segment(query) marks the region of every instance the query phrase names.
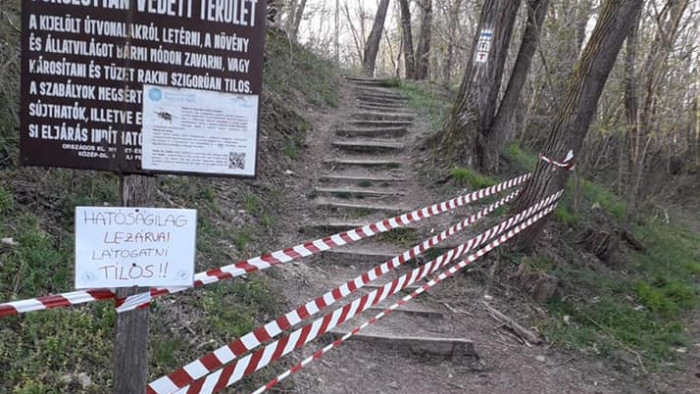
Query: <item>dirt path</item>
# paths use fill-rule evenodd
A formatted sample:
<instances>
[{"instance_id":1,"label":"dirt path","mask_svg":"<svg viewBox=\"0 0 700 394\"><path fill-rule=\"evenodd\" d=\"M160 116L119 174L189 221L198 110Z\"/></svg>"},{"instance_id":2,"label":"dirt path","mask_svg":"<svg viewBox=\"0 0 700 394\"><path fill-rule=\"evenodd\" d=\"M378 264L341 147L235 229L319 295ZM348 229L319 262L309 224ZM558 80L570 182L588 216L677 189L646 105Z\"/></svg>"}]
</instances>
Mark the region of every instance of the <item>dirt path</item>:
<instances>
[{"instance_id":1,"label":"dirt path","mask_svg":"<svg viewBox=\"0 0 700 394\"><path fill-rule=\"evenodd\" d=\"M482 304L485 299L493 306L519 321L527 321L530 308L513 308L523 302L505 289L487 287L477 268L474 273L449 279L434 289L377 322L295 375L293 392L306 393L611 393L650 393L649 382L628 371L617 371L604 361L550 348L546 345L526 346L491 317ZM435 195L418 183L415 170L420 155L414 151L423 123L411 113L397 91L382 87L380 82L349 80L338 113L319 115L316 130L308 142L308 157L321 159L309 160L290 191L299 196L297 217L303 223L294 239L311 239L356 227L452 197ZM377 237L319 255L306 263L281 267L282 276L291 284L285 289L285 296L293 305L300 305L390 259L413 245L473 212L474 208L466 208L436 219L426 220L408 230ZM306 357L376 314L379 310L373 309L342 325L294 356L297 360ZM341 305L365 294L418 266L418 262L410 261L358 291ZM481 226L445 243L454 246L486 228ZM384 309L396 301L396 296L380 304Z\"/></svg>"}]
</instances>

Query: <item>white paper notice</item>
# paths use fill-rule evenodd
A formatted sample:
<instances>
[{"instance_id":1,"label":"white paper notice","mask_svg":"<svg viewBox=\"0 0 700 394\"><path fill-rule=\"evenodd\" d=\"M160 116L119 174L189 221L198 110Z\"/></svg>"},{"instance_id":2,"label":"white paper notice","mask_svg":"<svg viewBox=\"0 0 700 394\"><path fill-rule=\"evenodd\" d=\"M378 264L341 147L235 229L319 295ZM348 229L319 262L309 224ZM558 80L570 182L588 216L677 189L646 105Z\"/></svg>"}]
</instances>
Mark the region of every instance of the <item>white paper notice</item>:
<instances>
[{"instance_id":1,"label":"white paper notice","mask_svg":"<svg viewBox=\"0 0 700 394\"><path fill-rule=\"evenodd\" d=\"M145 85L143 86L142 169L156 171L247 176L256 176L256 165L259 97L255 95L242 95L209 91Z\"/></svg>"},{"instance_id":2,"label":"white paper notice","mask_svg":"<svg viewBox=\"0 0 700 394\"><path fill-rule=\"evenodd\" d=\"M151 287L176 286L193 286L196 241L196 210L176 209L100 207L76 207L75 220L75 247L76 251L75 288L109 288L139 286Z\"/></svg>"}]
</instances>

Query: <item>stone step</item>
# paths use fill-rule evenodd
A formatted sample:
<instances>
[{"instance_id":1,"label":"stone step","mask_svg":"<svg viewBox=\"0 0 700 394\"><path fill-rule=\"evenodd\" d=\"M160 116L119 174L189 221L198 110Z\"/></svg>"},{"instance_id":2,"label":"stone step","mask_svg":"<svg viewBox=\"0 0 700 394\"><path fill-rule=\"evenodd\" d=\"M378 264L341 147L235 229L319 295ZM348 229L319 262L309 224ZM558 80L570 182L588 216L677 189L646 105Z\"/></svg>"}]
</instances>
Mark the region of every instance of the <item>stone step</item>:
<instances>
[{"instance_id":1,"label":"stone step","mask_svg":"<svg viewBox=\"0 0 700 394\"><path fill-rule=\"evenodd\" d=\"M409 121L400 121L391 120L387 121L379 120L371 120L369 121L351 121L346 123L345 122L343 126L347 128L377 128L381 129L388 128L397 128L401 127L406 128L413 126L413 122Z\"/></svg>"},{"instance_id":2,"label":"stone step","mask_svg":"<svg viewBox=\"0 0 700 394\"><path fill-rule=\"evenodd\" d=\"M401 177L389 177L357 175L340 175L331 174L327 175L323 175L319 178L319 182L325 183L344 184L350 184L362 187L367 187L380 186L405 183L408 179Z\"/></svg>"},{"instance_id":3,"label":"stone step","mask_svg":"<svg viewBox=\"0 0 700 394\"><path fill-rule=\"evenodd\" d=\"M392 311L392 314L397 313L406 314L406 315L423 317L430 319L441 319L445 318L445 313L438 311L429 309L417 308L412 306L404 305ZM387 308L378 306L373 306L368 309L369 312L375 314L385 310Z\"/></svg>"},{"instance_id":4,"label":"stone step","mask_svg":"<svg viewBox=\"0 0 700 394\"><path fill-rule=\"evenodd\" d=\"M371 112L358 112L351 115L352 119L365 120L383 120L406 121L412 121L415 119L415 115L407 113L393 113Z\"/></svg>"},{"instance_id":5,"label":"stone step","mask_svg":"<svg viewBox=\"0 0 700 394\"><path fill-rule=\"evenodd\" d=\"M397 138L403 137L408 133L408 129L405 127L386 127L384 128L357 128L339 129L335 131L336 136L348 138L361 137L374 137Z\"/></svg>"},{"instance_id":6,"label":"stone step","mask_svg":"<svg viewBox=\"0 0 700 394\"><path fill-rule=\"evenodd\" d=\"M335 159L324 160L324 164L325 164L334 168L339 167L349 167L353 166L371 168L397 168L401 167L403 163L401 161L392 159L345 159L337 158Z\"/></svg>"},{"instance_id":7,"label":"stone step","mask_svg":"<svg viewBox=\"0 0 700 394\"><path fill-rule=\"evenodd\" d=\"M355 187L316 187L315 190L317 195L329 195L340 198L388 198L405 195L406 193L398 190L374 189Z\"/></svg>"},{"instance_id":8,"label":"stone step","mask_svg":"<svg viewBox=\"0 0 700 394\"><path fill-rule=\"evenodd\" d=\"M364 140L352 139L350 140L340 140L332 141L331 145L336 148L347 151L368 153L383 152L397 152L401 151L405 148L404 144L396 142L379 140Z\"/></svg>"},{"instance_id":9,"label":"stone step","mask_svg":"<svg viewBox=\"0 0 700 394\"><path fill-rule=\"evenodd\" d=\"M333 199L318 198L315 202L317 208L322 209L350 211L354 211L355 215L360 216L366 215L375 212L380 212L395 215L406 212L411 211L409 208L393 205L388 205L373 203L340 201Z\"/></svg>"},{"instance_id":10,"label":"stone step","mask_svg":"<svg viewBox=\"0 0 700 394\"><path fill-rule=\"evenodd\" d=\"M461 365L473 362L474 357L478 357L475 351L473 341L461 338L441 338L410 336L403 336L383 334L372 334L360 332L350 337L350 340L363 341L373 345L386 346L401 349L410 349L413 353L421 355L434 355L444 357L456 364ZM337 338L345 336L349 332L335 328L330 333Z\"/></svg>"}]
</instances>

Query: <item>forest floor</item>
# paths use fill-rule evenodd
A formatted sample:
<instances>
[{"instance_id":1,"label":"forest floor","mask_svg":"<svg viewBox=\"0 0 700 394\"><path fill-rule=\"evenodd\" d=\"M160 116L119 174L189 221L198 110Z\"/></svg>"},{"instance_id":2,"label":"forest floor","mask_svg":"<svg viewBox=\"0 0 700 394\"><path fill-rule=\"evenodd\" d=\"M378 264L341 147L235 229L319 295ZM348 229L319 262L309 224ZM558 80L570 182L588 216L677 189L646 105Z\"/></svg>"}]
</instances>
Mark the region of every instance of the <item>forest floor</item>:
<instances>
[{"instance_id":1,"label":"forest floor","mask_svg":"<svg viewBox=\"0 0 700 394\"><path fill-rule=\"evenodd\" d=\"M500 257L500 252L493 252L472 268L448 279L406 306L437 313L429 317L394 313L379 321L368 330L375 335L424 337L429 336L472 340L473 346L466 358L457 360L429 353L412 351L408 346L350 340L300 371L291 382L284 385L283 392L314 393L473 393L696 393L700 380L700 314L692 314L686 331L690 346L677 349L678 354L674 361L658 364L650 372L634 350L622 346L613 352L616 357L561 345L550 339L545 332L539 333L544 342L538 345L529 345L493 318L485 306L486 302L492 307L537 332L539 327L531 322L561 319L544 305L535 302L505 280L494 279L491 270ZM356 99L357 87L347 81L342 88L339 108L332 112L312 113L308 116L315 128L307 136L305 156L300 159L287 192L287 201L294 202L289 212L295 212L284 225L289 243L316 238L313 231L322 227L329 235L334 225L371 222L379 218L393 216L379 208L362 211L355 208L332 207L333 203L354 202L354 192L342 193L337 189L328 198L318 193L328 189L323 179L339 167L331 162L352 157L364 159L379 158L398 161L388 169L371 169L348 166L339 170L341 175L353 178L399 177L403 182L382 185L395 193L384 206L387 210L392 204L405 210L426 206L464 193L467 189L455 190L454 196L425 183L431 162L420 142L435 128L430 119L419 114L401 141L407 146L399 153L378 153L373 156L349 154L331 146L354 113L363 111L362 101ZM300 305L374 266L365 261L370 251L377 261L442 230L447 225L474 212L471 208L463 208L454 214L424 221L415 231L387 237L366 246L353 246L344 258L325 253L304 264L293 264L279 268L285 297L290 305ZM329 334L293 356L298 360L307 357L337 337ZM550 223L544 231L544 238L554 238L560 228ZM700 233L700 218L691 219L686 214L687 223ZM466 232L465 237L474 236L488 227L478 226ZM356 319L342 327L346 333L363 320ZM368 206L377 205L372 199L364 199ZM404 266L396 270L404 274ZM325 220L326 227L318 225Z\"/></svg>"}]
</instances>

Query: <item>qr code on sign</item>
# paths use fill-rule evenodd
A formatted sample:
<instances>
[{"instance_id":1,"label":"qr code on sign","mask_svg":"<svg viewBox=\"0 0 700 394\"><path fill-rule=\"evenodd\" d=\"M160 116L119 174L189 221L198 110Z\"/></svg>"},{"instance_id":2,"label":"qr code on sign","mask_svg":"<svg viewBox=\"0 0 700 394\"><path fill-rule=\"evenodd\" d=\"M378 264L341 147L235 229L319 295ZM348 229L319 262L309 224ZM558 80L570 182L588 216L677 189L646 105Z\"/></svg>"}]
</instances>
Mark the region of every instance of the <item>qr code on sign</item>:
<instances>
[{"instance_id":1,"label":"qr code on sign","mask_svg":"<svg viewBox=\"0 0 700 394\"><path fill-rule=\"evenodd\" d=\"M230 152L229 155L229 169L237 169L244 170L245 168L245 161L246 153L244 152L239 153L235 152Z\"/></svg>"}]
</instances>

